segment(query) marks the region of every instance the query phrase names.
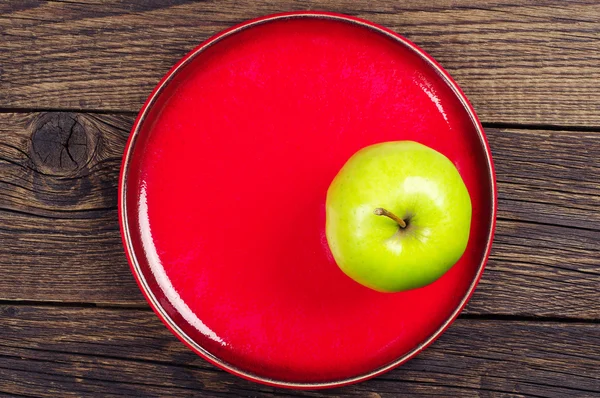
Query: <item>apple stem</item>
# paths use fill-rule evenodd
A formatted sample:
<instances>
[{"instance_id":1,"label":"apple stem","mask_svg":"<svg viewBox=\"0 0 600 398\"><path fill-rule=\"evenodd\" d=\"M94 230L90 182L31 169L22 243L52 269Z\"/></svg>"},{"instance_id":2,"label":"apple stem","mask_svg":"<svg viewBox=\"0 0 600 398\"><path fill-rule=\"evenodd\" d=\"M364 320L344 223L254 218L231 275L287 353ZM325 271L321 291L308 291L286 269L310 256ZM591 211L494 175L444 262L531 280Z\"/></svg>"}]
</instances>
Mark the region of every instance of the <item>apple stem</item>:
<instances>
[{"instance_id":1,"label":"apple stem","mask_svg":"<svg viewBox=\"0 0 600 398\"><path fill-rule=\"evenodd\" d=\"M405 221L389 211L383 208L377 208L373 211L375 215L382 215L388 217L393 220L402 228L406 228L407 225Z\"/></svg>"}]
</instances>

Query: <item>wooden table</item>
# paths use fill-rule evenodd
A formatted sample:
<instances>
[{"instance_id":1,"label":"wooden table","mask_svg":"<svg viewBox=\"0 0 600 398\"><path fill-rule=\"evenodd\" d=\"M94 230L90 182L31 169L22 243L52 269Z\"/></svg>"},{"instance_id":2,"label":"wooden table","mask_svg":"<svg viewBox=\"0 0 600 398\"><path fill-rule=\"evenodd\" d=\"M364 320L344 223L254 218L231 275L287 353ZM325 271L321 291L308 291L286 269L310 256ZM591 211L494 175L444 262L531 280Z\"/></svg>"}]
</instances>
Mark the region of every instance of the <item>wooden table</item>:
<instances>
[{"instance_id":1,"label":"wooden table","mask_svg":"<svg viewBox=\"0 0 600 398\"><path fill-rule=\"evenodd\" d=\"M556 397L600 395L600 3L596 0L524 2L516 0L422 1L324 0L310 3L290 0L262 2L238 1L14 0L0 2L0 396L16 396L324 396L511 396ZM403 34L437 58L465 90L484 124L495 160L499 190L498 228L492 255L480 285L464 313L436 343L409 363L376 379L340 389L315 392L288 391L257 385L220 371L192 353L167 331L145 302L132 277L122 249L117 216L117 180L123 148L137 111L158 80L181 56L214 33L251 17L308 7L345 13L372 20Z\"/></svg>"}]
</instances>

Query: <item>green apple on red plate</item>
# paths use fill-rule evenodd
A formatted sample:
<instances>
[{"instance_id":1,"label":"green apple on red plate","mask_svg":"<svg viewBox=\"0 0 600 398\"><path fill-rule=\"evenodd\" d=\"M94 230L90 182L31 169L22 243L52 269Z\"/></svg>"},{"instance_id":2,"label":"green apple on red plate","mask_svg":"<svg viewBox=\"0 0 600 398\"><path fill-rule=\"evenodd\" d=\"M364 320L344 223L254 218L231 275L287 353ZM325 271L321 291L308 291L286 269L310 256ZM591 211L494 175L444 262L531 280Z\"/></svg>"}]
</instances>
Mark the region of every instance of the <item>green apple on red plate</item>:
<instances>
[{"instance_id":1,"label":"green apple on red plate","mask_svg":"<svg viewBox=\"0 0 600 398\"><path fill-rule=\"evenodd\" d=\"M413 141L394 141L376 144L361 149L350 158L335 177L328 189L326 203L326 237L334 259L343 272L359 283L381 292L397 292L423 287L437 280L457 262L465 251L469 237L472 210L469 193L456 167L447 157L431 148Z\"/></svg>"}]
</instances>

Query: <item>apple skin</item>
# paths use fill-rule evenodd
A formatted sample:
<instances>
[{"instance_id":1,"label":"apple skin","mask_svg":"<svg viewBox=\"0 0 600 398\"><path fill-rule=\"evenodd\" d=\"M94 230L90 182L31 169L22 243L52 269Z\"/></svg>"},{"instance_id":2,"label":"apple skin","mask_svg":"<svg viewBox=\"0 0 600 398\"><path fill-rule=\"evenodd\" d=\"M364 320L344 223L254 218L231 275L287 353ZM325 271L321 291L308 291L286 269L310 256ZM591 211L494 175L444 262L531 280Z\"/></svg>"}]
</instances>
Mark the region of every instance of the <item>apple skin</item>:
<instances>
[{"instance_id":1,"label":"apple skin","mask_svg":"<svg viewBox=\"0 0 600 398\"><path fill-rule=\"evenodd\" d=\"M361 149L350 158L335 177L328 189L326 203L326 237L335 261L344 273L361 284L381 292L397 292L423 287L437 280L457 262L465 251L469 237L472 209L469 193L458 171L452 162L442 154L422 144L411 141L395 141L376 144ZM401 228L397 222L385 216L373 214L376 208L386 209L407 222L406 228Z\"/></svg>"}]
</instances>

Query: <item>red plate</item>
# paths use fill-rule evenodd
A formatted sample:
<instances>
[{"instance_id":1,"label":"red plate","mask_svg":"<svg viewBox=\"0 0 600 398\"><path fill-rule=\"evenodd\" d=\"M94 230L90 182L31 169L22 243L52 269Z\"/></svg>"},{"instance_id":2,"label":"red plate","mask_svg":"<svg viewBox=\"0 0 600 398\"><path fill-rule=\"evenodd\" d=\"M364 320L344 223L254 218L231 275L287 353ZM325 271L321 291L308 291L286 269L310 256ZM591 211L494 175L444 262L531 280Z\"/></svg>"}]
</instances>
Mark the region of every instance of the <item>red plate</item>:
<instances>
[{"instance_id":1,"label":"red plate","mask_svg":"<svg viewBox=\"0 0 600 398\"><path fill-rule=\"evenodd\" d=\"M402 37L386 29L355 18L325 13L296 13L266 17L246 23L215 36L191 52L166 75L145 104L135 124L124 156L120 186L120 218L125 248L134 275L153 309L175 335L208 361L247 379L284 387L317 388L343 385L373 377L409 359L438 337L464 307L482 273L491 245L496 213L496 189L491 155L482 129L467 99L450 77L431 57ZM326 189L337 172L353 153L366 145L389 140L415 140L442 152L455 163L469 189L473 206L471 237L465 255L444 277L426 288L395 294L378 293L353 282L338 269L327 247L324 231Z\"/></svg>"}]
</instances>

